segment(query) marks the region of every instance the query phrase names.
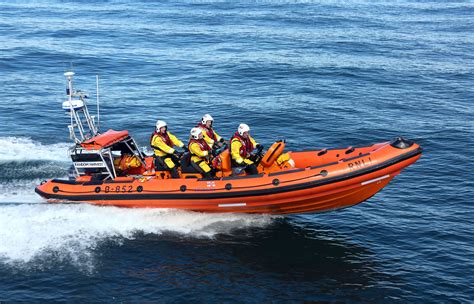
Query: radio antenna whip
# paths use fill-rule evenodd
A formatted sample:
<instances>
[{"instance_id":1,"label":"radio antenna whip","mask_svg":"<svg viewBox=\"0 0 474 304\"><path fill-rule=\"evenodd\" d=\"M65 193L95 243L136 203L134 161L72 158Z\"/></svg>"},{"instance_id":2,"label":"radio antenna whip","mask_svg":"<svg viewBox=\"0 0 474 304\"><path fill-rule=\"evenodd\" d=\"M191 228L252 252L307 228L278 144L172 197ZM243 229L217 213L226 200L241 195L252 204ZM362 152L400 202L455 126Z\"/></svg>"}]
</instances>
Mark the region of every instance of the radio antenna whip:
<instances>
[{"instance_id":1,"label":"radio antenna whip","mask_svg":"<svg viewBox=\"0 0 474 304\"><path fill-rule=\"evenodd\" d=\"M97 109L97 131L101 130L100 129L100 114L99 97L99 75L96 75L96 91Z\"/></svg>"}]
</instances>

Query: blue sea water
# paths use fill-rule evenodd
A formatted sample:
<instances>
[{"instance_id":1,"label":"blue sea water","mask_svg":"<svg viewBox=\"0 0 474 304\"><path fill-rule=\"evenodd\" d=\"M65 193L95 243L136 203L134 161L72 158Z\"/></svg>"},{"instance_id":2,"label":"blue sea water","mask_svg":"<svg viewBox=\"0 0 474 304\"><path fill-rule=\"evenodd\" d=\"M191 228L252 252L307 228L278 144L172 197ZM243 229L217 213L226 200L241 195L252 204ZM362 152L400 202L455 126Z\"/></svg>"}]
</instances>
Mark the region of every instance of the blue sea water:
<instances>
[{"instance_id":1,"label":"blue sea water","mask_svg":"<svg viewBox=\"0 0 474 304\"><path fill-rule=\"evenodd\" d=\"M474 222L472 161L474 129L474 4L470 1L251 1L0 1L0 278L0 301L211 302L474 302ZM42 179L67 175L68 119L61 110L65 86L64 72L73 69L76 87L95 95L95 74L101 77L101 129L128 129L144 147L157 119L165 119L174 133L183 139L203 114L212 113L218 133L229 138L241 121L250 124L254 137L268 147L275 139L287 138L289 150L297 150L369 145L402 135L421 144L425 155L367 202L338 212L280 217L232 214L204 214L171 210L141 210L73 204L49 205L32 191Z\"/></svg>"}]
</instances>

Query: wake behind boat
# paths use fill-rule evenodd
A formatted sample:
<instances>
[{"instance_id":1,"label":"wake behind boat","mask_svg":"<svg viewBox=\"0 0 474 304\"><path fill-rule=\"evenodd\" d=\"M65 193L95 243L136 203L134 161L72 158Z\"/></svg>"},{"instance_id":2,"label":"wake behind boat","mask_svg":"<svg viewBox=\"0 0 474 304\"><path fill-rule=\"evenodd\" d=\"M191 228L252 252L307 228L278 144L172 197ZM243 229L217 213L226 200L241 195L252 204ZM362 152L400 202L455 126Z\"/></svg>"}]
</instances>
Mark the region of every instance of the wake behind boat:
<instances>
[{"instance_id":1,"label":"wake behind boat","mask_svg":"<svg viewBox=\"0 0 474 304\"><path fill-rule=\"evenodd\" d=\"M154 166L153 156L146 155L127 131L109 130L101 134L93 116L89 114L83 93L72 89L72 72L67 72L68 84L68 100L63 103L63 108L72 120L69 129L75 144L69 151L75 172L70 179L54 179L42 182L34 191L51 202L77 201L100 205L149 208L174 208L205 212L228 212L282 214L313 212L324 212L353 206L366 200L378 192L406 167L417 161L421 157L422 149L418 144L400 137L393 140L364 147L354 147L297 152L285 152L285 141L276 141L265 153L259 148L253 156L259 174L250 175L232 165L230 153L226 146L219 150L212 162L216 172L215 178L206 178L189 163L189 151L180 158L179 178L171 178L170 173Z\"/></svg>"}]
</instances>

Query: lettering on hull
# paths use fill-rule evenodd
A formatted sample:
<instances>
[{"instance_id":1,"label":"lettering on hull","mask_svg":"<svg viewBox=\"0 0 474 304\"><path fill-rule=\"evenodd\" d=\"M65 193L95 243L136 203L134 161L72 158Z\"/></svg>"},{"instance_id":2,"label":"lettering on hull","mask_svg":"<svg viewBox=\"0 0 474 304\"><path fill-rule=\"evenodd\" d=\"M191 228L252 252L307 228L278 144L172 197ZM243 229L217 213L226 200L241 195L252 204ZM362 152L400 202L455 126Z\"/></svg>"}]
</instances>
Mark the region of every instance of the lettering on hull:
<instances>
[{"instance_id":1,"label":"lettering on hull","mask_svg":"<svg viewBox=\"0 0 474 304\"><path fill-rule=\"evenodd\" d=\"M348 168L351 170L355 170L368 166L372 165L372 161L370 157L366 158L368 159L362 159L353 161L348 163Z\"/></svg>"}]
</instances>

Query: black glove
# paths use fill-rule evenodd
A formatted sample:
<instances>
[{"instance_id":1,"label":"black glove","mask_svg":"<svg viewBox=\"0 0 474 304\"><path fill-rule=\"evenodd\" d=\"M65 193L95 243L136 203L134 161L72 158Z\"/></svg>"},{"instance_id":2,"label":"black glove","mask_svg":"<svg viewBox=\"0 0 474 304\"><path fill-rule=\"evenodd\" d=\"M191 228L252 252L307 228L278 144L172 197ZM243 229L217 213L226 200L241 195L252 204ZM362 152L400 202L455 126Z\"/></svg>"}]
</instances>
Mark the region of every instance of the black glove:
<instances>
[{"instance_id":1,"label":"black glove","mask_svg":"<svg viewBox=\"0 0 474 304\"><path fill-rule=\"evenodd\" d=\"M181 148L185 151L183 152L189 152L189 150L187 146L183 146L183 148Z\"/></svg>"},{"instance_id":2,"label":"black glove","mask_svg":"<svg viewBox=\"0 0 474 304\"><path fill-rule=\"evenodd\" d=\"M219 141L219 142L224 143L225 142L224 138L221 138Z\"/></svg>"},{"instance_id":3,"label":"black glove","mask_svg":"<svg viewBox=\"0 0 474 304\"><path fill-rule=\"evenodd\" d=\"M262 151L264 148L264 146L260 144L257 144L256 147L257 150Z\"/></svg>"},{"instance_id":4,"label":"black glove","mask_svg":"<svg viewBox=\"0 0 474 304\"><path fill-rule=\"evenodd\" d=\"M180 157L184 154L181 152L175 151L173 154L178 158L182 158Z\"/></svg>"}]
</instances>

